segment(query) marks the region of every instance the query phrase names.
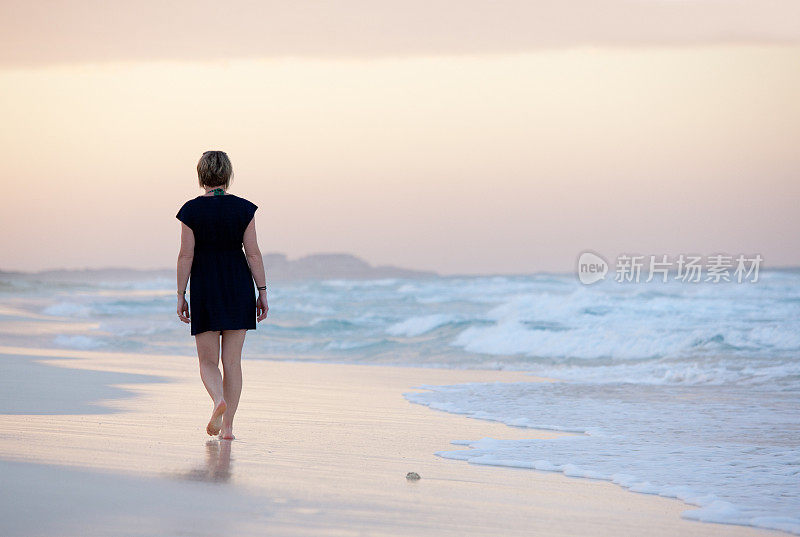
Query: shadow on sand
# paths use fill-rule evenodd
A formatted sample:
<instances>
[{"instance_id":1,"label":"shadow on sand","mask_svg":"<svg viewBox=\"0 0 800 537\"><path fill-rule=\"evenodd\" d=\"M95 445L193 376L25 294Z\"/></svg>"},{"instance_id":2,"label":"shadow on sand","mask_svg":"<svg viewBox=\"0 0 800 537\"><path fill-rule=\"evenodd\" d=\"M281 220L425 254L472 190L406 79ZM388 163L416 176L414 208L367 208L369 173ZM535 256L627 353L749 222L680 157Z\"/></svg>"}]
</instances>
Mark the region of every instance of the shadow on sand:
<instances>
[{"instance_id":1,"label":"shadow on sand","mask_svg":"<svg viewBox=\"0 0 800 537\"><path fill-rule=\"evenodd\" d=\"M0 352L0 414L104 414L117 412L118 410L104 406L96 401L107 399L118 399L135 396L134 392L112 385L132 383L170 382L169 378L160 376L77 369L48 365L40 362L51 358L66 359L62 356L56 355L49 357L4 353Z\"/></svg>"}]
</instances>

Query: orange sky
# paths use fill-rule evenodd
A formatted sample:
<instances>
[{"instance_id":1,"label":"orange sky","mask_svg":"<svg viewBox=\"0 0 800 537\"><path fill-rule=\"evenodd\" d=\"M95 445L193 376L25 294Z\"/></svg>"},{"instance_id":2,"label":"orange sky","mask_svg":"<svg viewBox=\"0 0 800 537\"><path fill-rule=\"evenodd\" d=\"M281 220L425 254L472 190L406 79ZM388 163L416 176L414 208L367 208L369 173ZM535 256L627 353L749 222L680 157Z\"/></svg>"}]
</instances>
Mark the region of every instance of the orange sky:
<instances>
[{"instance_id":1,"label":"orange sky","mask_svg":"<svg viewBox=\"0 0 800 537\"><path fill-rule=\"evenodd\" d=\"M613 257L618 253L761 253L767 265L800 264L800 212L795 208L800 190L800 47L785 20L794 8L779 2L758 5L771 10L709 2L607 2L608 13L595 25L580 24L588 10L547 39L529 39L518 20L523 4L508 3L482 28L476 11L440 33L432 27L446 4L437 2L421 23L409 15L423 10L410 3L390 33L378 33L394 13L372 13L379 2L326 15L327 25L299 10L277 9L264 28L282 28L285 40L265 31L262 42L247 12L229 12L228 42L219 56L208 60L209 43L185 31L196 11L174 12L141 35L129 32L138 20L93 12L97 20L78 15L77 4L62 3L46 14L18 13L0 41L0 100L3 185L7 199L0 214L0 270L116 266L171 267L177 254L179 223L173 216L184 200L197 195L195 163L204 150L223 149L231 156L236 175L230 191L255 201L261 250L285 252L292 257L314 252L349 251L376 264L394 264L449 273L570 271L579 252L589 248ZM687 4L701 23L674 27L658 23L657 14L688 18ZM558 21L560 4L542 4L541 12ZM532 24L548 18L525 12ZM50 32L39 39L25 27ZM241 22L241 40L230 28Z\"/></svg>"}]
</instances>

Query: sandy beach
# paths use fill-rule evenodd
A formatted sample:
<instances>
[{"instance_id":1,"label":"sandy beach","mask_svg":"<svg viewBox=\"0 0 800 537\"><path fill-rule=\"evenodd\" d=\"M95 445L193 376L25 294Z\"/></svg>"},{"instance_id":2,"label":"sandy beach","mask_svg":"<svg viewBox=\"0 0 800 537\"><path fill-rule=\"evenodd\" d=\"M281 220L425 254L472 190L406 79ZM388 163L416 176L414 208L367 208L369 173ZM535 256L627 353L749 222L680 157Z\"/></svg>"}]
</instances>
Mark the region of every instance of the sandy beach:
<instances>
[{"instance_id":1,"label":"sandy beach","mask_svg":"<svg viewBox=\"0 0 800 537\"><path fill-rule=\"evenodd\" d=\"M0 347L0 407L3 445L0 458L5 484L0 505L5 535L215 535L223 532L240 535L637 535L784 535L749 527L692 522L679 517L688 506L677 500L633 493L609 482L570 478L556 473L476 465L440 458L434 452L453 448L451 440L546 438L559 433L520 428L441 412L408 402L402 394L421 384L536 380L521 373L243 359L244 388L235 426L236 441L221 441L204 433L211 402L201 383L193 357ZM418 472L420 481L407 481L407 472Z\"/></svg>"}]
</instances>

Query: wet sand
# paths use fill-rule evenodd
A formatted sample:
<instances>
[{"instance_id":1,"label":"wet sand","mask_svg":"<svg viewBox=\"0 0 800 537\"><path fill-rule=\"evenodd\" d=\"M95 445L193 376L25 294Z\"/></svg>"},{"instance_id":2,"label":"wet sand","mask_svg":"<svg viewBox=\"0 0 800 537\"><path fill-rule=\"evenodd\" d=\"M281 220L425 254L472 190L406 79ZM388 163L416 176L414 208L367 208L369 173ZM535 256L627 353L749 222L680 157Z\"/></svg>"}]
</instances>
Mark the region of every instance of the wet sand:
<instances>
[{"instance_id":1,"label":"wet sand","mask_svg":"<svg viewBox=\"0 0 800 537\"><path fill-rule=\"evenodd\" d=\"M521 373L255 360L243 361L244 387L231 442L208 436L204 430L213 405L200 380L195 357L0 347L0 470L4 477L0 505L4 536L177 535L408 535L671 536L676 535L731 536L787 534L747 527L702 523L680 519L680 512L692 508L677 500L629 492L611 483L521 469L472 465L435 456L436 451L454 449L451 441L483 438L545 438L561 434L514 427L440 412L407 402L402 395L417 385L468 382L537 380ZM408 482L406 474L413 471L423 478Z\"/></svg>"}]
</instances>

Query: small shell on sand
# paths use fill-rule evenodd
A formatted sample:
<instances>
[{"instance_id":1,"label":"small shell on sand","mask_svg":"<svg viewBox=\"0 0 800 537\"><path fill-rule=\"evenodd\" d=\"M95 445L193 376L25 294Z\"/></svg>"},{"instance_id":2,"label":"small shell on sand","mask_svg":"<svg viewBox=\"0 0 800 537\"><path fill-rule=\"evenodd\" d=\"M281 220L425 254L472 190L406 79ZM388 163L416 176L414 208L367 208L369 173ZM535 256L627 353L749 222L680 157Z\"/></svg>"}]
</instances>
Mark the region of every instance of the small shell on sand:
<instances>
[{"instance_id":1,"label":"small shell on sand","mask_svg":"<svg viewBox=\"0 0 800 537\"><path fill-rule=\"evenodd\" d=\"M419 474L415 472L408 472L406 476L406 479L411 480L418 480L421 478Z\"/></svg>"}]
</instances>

